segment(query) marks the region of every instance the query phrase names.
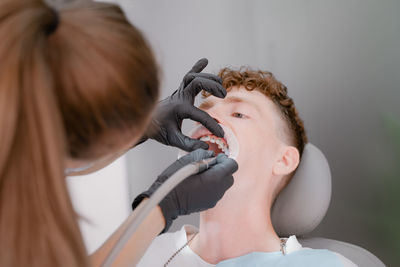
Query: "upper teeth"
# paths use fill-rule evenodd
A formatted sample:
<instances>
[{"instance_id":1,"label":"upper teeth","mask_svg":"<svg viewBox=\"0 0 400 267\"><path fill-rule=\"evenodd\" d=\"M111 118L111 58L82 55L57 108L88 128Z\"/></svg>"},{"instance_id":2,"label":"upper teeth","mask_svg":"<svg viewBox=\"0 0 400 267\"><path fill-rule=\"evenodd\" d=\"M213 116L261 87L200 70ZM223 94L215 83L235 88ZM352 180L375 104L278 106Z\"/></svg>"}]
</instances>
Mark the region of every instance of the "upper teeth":
<instances>
[{"instance_id":1,"label":"upper teeth","mask_svg":"<svg viewBox=\"0 0 400 267\"><path fill-rule=\"evenodd\" d=\"M202 141L208 141L208 142L217 144L219 149L221 149L228 157L229 155L229 151L227 146L221 139L212 137L210 136L204 136L199 139Z\"/></svg>"},{"instance_id":2,"label":"upper teeth","mask_svg":"<svg viewBox=\"0 0 400 267\"><path fill-rule=\"evenodd\" d=\"M209 136L205 136L200 139L203 141L210 141L210 137Z\"/></svg>"}]
</instances>

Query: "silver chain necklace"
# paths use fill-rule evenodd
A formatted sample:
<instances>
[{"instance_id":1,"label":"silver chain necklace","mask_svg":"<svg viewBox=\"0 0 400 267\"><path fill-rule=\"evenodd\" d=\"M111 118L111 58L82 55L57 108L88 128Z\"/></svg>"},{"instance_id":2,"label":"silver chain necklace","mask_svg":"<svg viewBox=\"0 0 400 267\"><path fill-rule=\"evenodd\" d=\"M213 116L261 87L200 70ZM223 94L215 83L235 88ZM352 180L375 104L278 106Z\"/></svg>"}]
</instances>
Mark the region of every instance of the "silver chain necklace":
<instances>
[{"instance_id":1,"label":"silver chain necklace","mask_svg":"<svg viewBox=\"0 0 400 267\"><path fill-rule=\"evenodd\" d=\"M164 267L166 267L172 260L176 255L180 253L180 251L182 251L194 238L197 234L196 232L187 242L172 255L167 261L164 265Z\"/></svg>"},{"instance_id":2,"label":"silver chain necklace","mask_svg":"<svg viewBox=\"0 0 400 267\"><path fill-rule=\"evenodd\" d=\"M165 267L172 261L174 257L180 253L185 247L189 245L189 244L194 238L197 234L196 232L187 242L174 253L172 255L166 262L163 266ZM286 253L286 239L282 238L280 238L280 250L284 256Z\"/></svg>"}]
</instances>

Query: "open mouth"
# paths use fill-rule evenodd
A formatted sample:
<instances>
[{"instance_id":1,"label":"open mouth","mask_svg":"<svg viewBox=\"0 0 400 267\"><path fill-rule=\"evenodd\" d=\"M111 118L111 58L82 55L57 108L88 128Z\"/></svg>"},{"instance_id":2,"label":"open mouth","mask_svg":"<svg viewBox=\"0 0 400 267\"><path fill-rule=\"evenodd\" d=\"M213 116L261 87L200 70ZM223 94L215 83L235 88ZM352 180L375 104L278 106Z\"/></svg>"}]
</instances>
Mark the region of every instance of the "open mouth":
<instances>
[{"instance_id":1,"label":"open mouth","mask_svg":"<svg viewBox=\"0 0 400 267\"><path fill-rule=\"evenodd\" d=\"M210 134L199 137L199 140L206 142L209 146L208 150L210 150L214 151L215 155L216 156L221 153L223 153L229 157L229 146L227 142L224 138L220 138L214 135Z\"/></svg>"},{"instance_id":2,"label":"open mouth","mask_svg":"<svg viewBox=\"0 0 400 267\"><path fill-rule=\"evenodd\" d=\"M206 128L202 125L199 125L190 131L188 135L192 138L200 140L207 143L209 146L208 150L214 151L216 157L219 154L223 153L229 157L229 158L236 159L238 155L239 151L239 145L237 140L235 136L230 128L221 124L218 124L221 126L225 133L223 138L218 137L214 135ZM188 153L182 150L179 150L178 158Z\"/></svg>"}]
</instances>

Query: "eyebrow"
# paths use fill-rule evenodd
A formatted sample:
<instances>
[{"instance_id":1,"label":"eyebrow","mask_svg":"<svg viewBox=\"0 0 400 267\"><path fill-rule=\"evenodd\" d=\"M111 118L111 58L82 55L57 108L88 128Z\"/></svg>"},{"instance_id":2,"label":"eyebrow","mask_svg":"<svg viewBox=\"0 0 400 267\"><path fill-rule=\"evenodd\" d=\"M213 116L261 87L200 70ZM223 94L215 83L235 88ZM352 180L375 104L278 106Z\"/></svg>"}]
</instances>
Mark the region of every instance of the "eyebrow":
<instances>
[{"instance_id":1,"label":"eyebrow","mask_svg":"<svg viewBox=\"0 0 400 267\"><path fill-rule=\"evenodd\" d=\"M231 103L242 103L247 104L254 108L260 113L261 113L261 111L257 105L252 101L245 98L245 99L235 96L229 96L225 98L224 101L230 104ZM200 109L207 110L211 108L215 105L215 101L208 99L207 99L201 103L199 107Z\"/></svg>"},{"instance_id":2,"label":"eyebrow","mask_svg":"<svg viewBox=\"0 0 400 267\"><path fill-rule=\"evenodd\" d=\"M209 100L211 99L206 99L206 100L202 102L202 103L199 107L200 109L204 109L206 110L211 108L215 105L215 101ZM247 102L242 99L238 97L234 96L228 96L230 97L226 97L224 100L229 103L236 103Z\"/></svg>"},{"instance_id":3,"label":"eyebrow","mask_svg":"<svg viewBox=\"0 0 400 267\"><path fill-rule=\"evenodd\" d=\"M200 104L198 108L204 110L210 109L213 105L214 107L214 102L208 99L205 100Z\"/></svg>"}]
</instances>

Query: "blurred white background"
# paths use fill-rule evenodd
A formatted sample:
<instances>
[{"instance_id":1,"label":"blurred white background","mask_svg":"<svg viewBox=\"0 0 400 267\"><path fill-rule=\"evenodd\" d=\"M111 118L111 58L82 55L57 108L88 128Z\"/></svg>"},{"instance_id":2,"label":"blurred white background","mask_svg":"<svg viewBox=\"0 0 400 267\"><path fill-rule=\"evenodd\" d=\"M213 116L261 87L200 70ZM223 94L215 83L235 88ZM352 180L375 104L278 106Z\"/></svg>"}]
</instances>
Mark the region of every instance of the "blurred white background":
<instances>
[{"instance_id":1,"label":"blurred white background","mask_svg":"<svg viewBox=\"0 0 400 267\"><path fill-rule=\"evenodd\" d=\"M244 65L271 71L286 85L304 121L310 142L318 146L325 154L331 166L333 181L333 194L330 208L326 217L312 235L350 242L368 249L388 264L395 258L395 243L399 243L399 229L394 233L388 225L393 225L400 203L385 201L385 178L394 176L400 180L398 173L393 170L399 161L394 146L385 129L384 119L388 116L400 122L400 110L398 102L400 98L400 1L345 0L329 1L306 0L244 1L223 0L215 1L157 1L119 0L120 4L133 24L143 31L155 51L162 73L162 97L166 97L176 89L184 75L199 58L206 57L210 62L205 71L215 73L222 67L228 66L237 67ZM84 215L94 220L99 227L92 228L84 223L82 228L90 250L99 245L128 214L130 202L137 194L146 189L165 168L175 160L178 150L149 141L130 152L116 164L96 174L102 179L91 179L79 190L74 187L72 191L75 203ZM197 224L197 214L178 219L170 230L175 231L184 223ZM191 128L191 123L185 121L184 130Z\"/></svg>"}]
</instances>

